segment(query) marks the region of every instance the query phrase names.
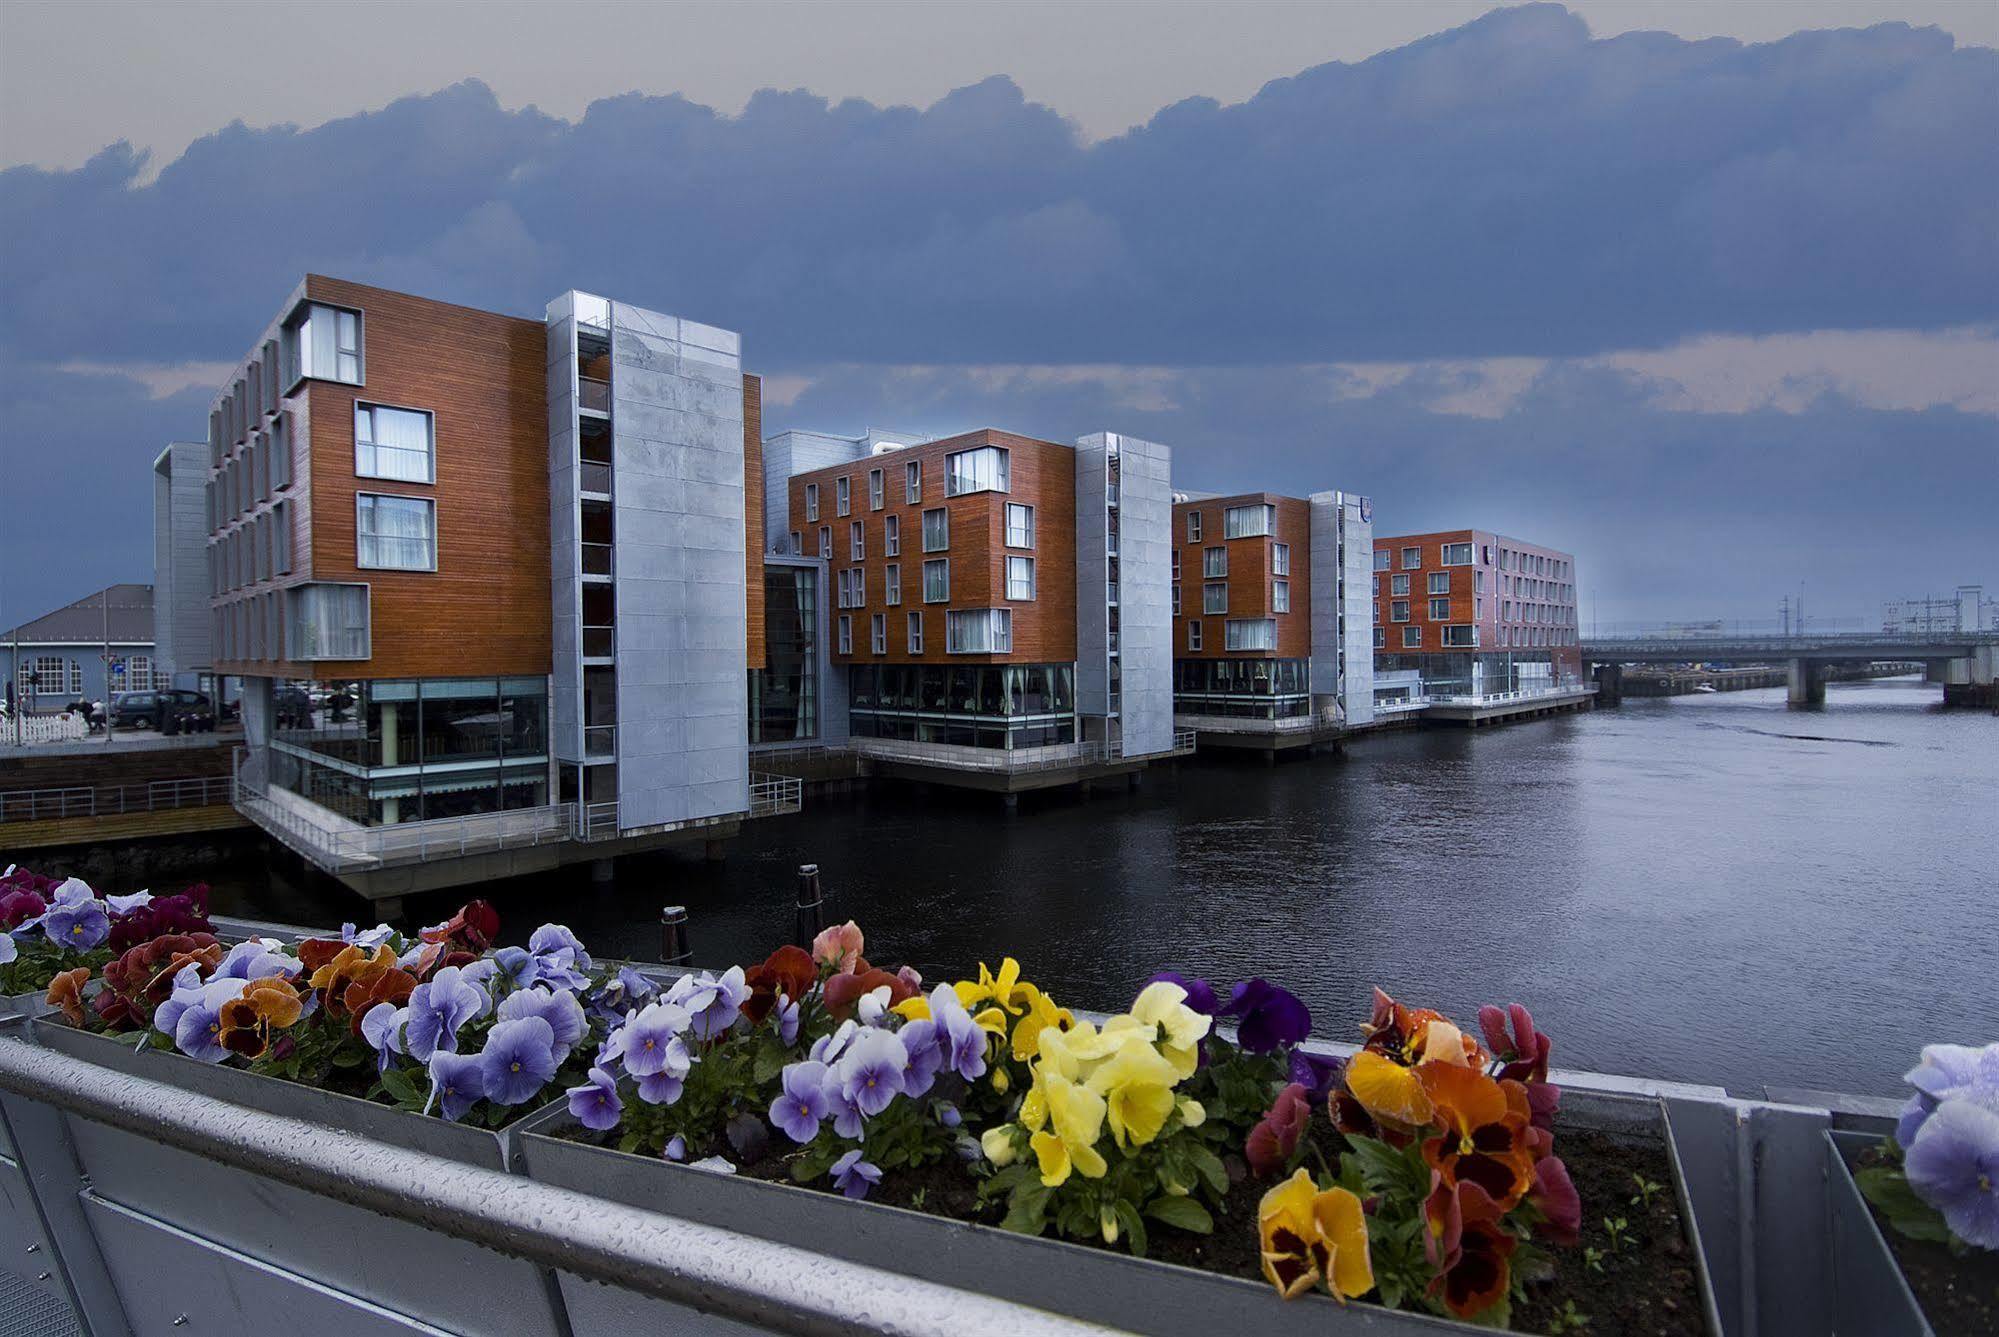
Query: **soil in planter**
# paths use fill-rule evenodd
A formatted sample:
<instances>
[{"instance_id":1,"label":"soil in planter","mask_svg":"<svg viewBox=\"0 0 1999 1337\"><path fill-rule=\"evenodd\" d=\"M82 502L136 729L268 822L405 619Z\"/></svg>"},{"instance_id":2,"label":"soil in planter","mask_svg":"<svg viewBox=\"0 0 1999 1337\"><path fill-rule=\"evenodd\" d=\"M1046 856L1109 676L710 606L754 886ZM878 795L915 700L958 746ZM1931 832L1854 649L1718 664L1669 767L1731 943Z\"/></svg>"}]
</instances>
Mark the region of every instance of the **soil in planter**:
<instances>
[{"instance_id":1,"label":"soil in planter","mask_svg":"<svg viewBox=\"0 0 1999 1337\"><path fill-rule=\"evenodd\" d=\"M1930 1325L1942 1337L1992 1337L1999 1334L1999 1252L1973 1249L1960 1257L1943 1243L1911 1239L1901 1233L1869 1203L1868 1208ZM1869 1146L1850 1159L1856 1168L1869 1168L1886 1163L1880 1147Z\"/></svg>"}]
</instances>

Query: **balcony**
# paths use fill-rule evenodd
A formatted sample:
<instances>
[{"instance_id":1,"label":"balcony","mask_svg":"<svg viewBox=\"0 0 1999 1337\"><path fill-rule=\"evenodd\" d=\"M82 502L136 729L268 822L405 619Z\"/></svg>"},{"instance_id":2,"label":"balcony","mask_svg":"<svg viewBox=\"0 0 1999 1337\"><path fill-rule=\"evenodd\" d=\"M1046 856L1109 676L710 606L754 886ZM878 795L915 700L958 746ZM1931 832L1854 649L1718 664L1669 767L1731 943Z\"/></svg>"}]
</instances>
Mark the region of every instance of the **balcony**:
<instances>
[{"instance_id":1,"label":"balcony","mask_svg":"<svg viewBox=\"0 0 1999 1337\"><path fill-rule=\"evenodd\" d=\"M578 375L578 405L582 411L608 415L611 410L611 388L608 381Z\"/></svg>"},{"instance_id":2,"label":"balcony","mask_svg":"<svg viewBox=\"0 0 1999 1337\"><path fill-rule=\"evenodd\" d=\"M584 727L584 752L587 760L612 760L615 756L615 725L590 725Z\"/></svg>"}]
</instances>

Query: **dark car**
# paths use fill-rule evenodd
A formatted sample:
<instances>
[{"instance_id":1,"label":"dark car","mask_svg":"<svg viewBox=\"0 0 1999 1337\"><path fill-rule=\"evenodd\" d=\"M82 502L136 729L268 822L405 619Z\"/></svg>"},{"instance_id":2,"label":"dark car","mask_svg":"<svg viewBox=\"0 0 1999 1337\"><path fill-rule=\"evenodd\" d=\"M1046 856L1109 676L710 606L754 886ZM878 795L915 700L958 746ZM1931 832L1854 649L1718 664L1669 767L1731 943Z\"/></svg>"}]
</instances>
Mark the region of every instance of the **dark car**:
<instances>
[{"instance_id":1,"label":"dark car","mask_svg":"<svg viewBox=\"0 0 1999 1337\"><path fill-rule=\"evenodd\" d=\"M163 689L155 691L128 692L119 697L112 709L113 726L117 728L149 728L165 732L201 731L215 728L215 714L207 694L186 689Z\"/></svg>"}]
</instances>

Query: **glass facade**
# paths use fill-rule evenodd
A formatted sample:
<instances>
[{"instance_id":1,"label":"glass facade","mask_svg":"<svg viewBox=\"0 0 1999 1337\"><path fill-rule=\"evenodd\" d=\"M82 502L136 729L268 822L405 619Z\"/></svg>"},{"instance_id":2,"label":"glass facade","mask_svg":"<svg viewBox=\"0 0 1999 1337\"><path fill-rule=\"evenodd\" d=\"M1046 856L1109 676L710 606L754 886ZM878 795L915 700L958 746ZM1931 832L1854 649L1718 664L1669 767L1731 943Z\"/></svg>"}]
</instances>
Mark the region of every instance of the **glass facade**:
<instances>
[{"instance_id":1,"label":"glass facade","mask_svg":"<svg viewBox=\"0 0 1999 1337\"><path fill-rule=\"evenodd\" d=\"M1309 715L1311 709L1307 660L1303 659L1178 659L1174 665L1174 706L1176 713L1239 718L1272 719Z\"/></svg>"},{"instance_id":2,"label":"glass facade","mask_svg":"<svg viewBox=\"0 0 1999 1337\"><path fill-rule=\"evenodd\" d=\"M1556 686L1573 686L1579 681L1579 672L1544 651L1499 651L1407 654L1379 652L1374 656L1376 674L1415 670L1421 673L1421 690L1424 695L1483 695Z\"/></svg>"},{"instance_id":3,"label":"glass facade","mask_svg":"<svg viewBox=\"0 0 1999 1337\"><path fill-rule=\"evenodd\" d=\"M1012 749L1072 743L1076 740L1074 664L1016 665L867 665L849 667L850 729L856 738L885 738L1002 749Z\"/></svg>"},{"instance_id":4,"label":"glass facade","mask_svg":"<svg viewBox=\"0 0 1999 1337\"><path fill-rule=\"evenodd\" d=\"M271 781L362 825L384 825L538 806L548 803L548 690L546 678L359 681L283 680L274 683Z\"/></svg>"},{"instance_id":5,"label":"glass facade","mask_svg":"<svg viewBox=\"0 0 1999 1337\"><path fill-rule=\"evenodd\" d=\"M819 737L817 658L817 572L814 568L767 565L764 570L766 667L750 670L750 704L749 737L751 743L790 742Z\"/></svg>"}]
</instances>

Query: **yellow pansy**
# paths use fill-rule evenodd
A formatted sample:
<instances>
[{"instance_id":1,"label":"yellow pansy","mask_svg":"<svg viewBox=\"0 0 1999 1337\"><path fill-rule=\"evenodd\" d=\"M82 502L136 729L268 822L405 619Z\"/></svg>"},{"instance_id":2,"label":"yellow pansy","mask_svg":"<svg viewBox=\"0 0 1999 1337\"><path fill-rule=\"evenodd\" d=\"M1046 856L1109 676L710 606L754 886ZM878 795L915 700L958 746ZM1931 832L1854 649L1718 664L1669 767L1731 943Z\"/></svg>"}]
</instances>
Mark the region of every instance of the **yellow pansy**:
<instances>
[{"instance_id":1,"label":"yellow pansy","mask_svg":"<svg viewBox=\"0 0 1999 1337\"><path fill-rule=\"evenodd\" d=\"M1041 1083L1048 1116L1048 1128L1033 1135L1031 1141L1041 1172L1042 1184L1052 1188L1066 1182L1073 1170L1088 1178L1102 1178L1108 1170L1107 1163L1095 1147L1106 1116L1105 1098L1063 1078L1042 1076Z\"/></svg>"},{"instance_id":2,"label":"yellow pansy","mask_svg":"<svg viewBox=\"0 0 1999 1337\"><path fill-rule=\"evenodd\" d=\"M1012 1126L1001 1125L988 1129L981 1137L981 1147L985 1156L995 1167L1004 1168L1017 1160L1018 1148L1014 1139Z\"/></svg>"},{"instance_id":3,"label":"yellow pansy","mask_svg":"<svg viewBox=\"0 0 1999 1337\"><path fill-rule=\"evenodd\" d=\"M1372 1116L1406 1125L1419 1125L1429 1122L1433 1106L1414 1070L1372 1051L1362 1050L1349 1061L1346 1072L1346 1083L1350 1092Z\"/></svg>"},{"instance_id":4,"label":"yellow pansy","mask_svg":"<svg viewBox=\"0 0 1999 1337\"><path fill-rule=\"evenodd\" d=\"M1364 1295L1373 1285L1364 1212L1357 1196L1342 1187L1320 1191L1308 1172L1299 1168L1290 1179L1266 1192L1259 1206L1260 1253L1264 1274L1284 1298L1291 1299L1321 1284L1340 1299Z\"/></svg>"},{"instance_id":5,"label":"yellow pansy","mask_svg":"<svg viewBox=\"0 0 1999 1337\"><path fill-rule=\"evenodd\" d=\"M1073 1016L1068 1010L1057 1006L1048 996L1032 985L1021 985L1019 992L1025 995L1026 1010L1014 1027L1012 1037L1012 1050L1014 1058L1025 1061L1038 1056L1040 1035L1050 1029L1060 1030L1073 1024Z\"/></svg>"},{"instance_id":6,"label":"yellow pansy","mask_svg":"<svg viewBox=\"0 0 1999 1337\"><path fill-rule=\"evenodd\" d=\"M1432 1019L1428 1024L1419 1064L1442 1063L1462 1067L1471 1066L1462 1032L1454 1023L1443 1019Z\"/></svg>"},{"instance_id":7,"label":"yellow pansy","mask_svg":"<svg viewBox=\"0 0 1999 1337\"><path fill-rule=\"evenodd\" d=\"M1130 1034L1128 1042L1094 1068L1086 1082L1088 1089L1105 1097L1111 1131L1120 1147L1150 1143L1158 1134L1175 1107L1172 1086L1176 1079L1171 1063L1137 1034Z\"/></svg>"},{"instance_id":8,"label":"yellow pansy","mask_svg":"<svg viewBox=\"0 0 1999 1337\"><path fill-rule=\"evenodd\" d=\"M1183 1125L1188 1128L1200 1127L1205 1121L1206 1116L1204 1106L1193 1098L1182 1097L1178 1099L1177 1106L1182 1118Z\"/></svg>"}]
</instances>

